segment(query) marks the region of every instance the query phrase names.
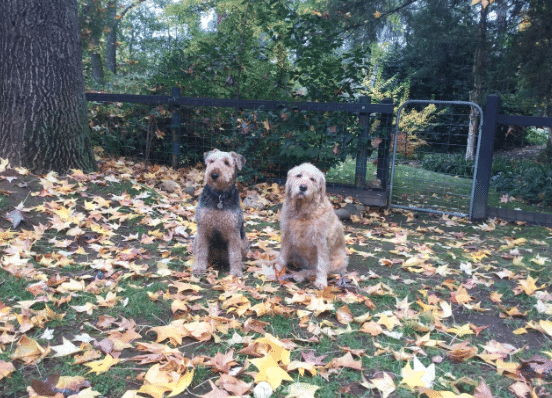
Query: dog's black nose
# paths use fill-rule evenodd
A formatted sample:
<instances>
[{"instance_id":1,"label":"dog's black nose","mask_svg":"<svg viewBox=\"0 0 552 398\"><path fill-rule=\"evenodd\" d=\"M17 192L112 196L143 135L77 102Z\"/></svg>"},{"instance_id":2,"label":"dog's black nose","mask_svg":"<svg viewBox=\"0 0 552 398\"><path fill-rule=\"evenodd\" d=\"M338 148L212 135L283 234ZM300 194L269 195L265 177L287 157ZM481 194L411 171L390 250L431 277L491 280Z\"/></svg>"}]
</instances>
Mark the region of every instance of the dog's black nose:
<instances>
[{"instance_id":1,"label":"dog's black nose","mask_svg":"<svg viewBox=\"0 0 552 398\"><path fill-rule=\"evenodd\" d=\"M218 173L211 173L211 178L214 180L216 180L218 177L219 176Z\"/></svg>"},{"instance_id":2,"label":"dog's black nose","mask_svg":"<svg viewBox=\"0 0 552 398\"><path fill-rule=\"evenodd\" d=\"M301 192L303 192L307 191L307 186L303 184L302 183L299 188Z\"/></svg>"}]
</instances>

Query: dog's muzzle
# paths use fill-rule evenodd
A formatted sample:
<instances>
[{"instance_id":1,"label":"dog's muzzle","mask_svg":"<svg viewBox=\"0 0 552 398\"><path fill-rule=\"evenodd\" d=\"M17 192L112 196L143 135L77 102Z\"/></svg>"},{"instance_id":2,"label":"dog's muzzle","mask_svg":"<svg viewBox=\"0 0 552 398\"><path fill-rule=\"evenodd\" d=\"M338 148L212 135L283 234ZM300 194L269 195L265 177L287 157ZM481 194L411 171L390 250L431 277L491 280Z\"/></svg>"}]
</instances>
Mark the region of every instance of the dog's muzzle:
<instances>
[{"instance_id":1,"label":"dog's muzzle","mask_svg":"<svg viewBox=\"0 0 552 398\"><path fill-rule=\"evenodd\" d=\"M212 174L210 175L213 180L217 180L217 179L219 176L219 174L215 172L212 172L214 173L210 173Z\"/></svg>"},{"instance_id":2,"label":"dog's muzzle","mask_svg":"<svg viewBox=\"0 0 552 398\"><path fill-rule=\"evenodd\" d=\"M300 193L301 192L303 193L307 191L307 186L303 184L299 186Z\"/></svg>"}]
</instances>

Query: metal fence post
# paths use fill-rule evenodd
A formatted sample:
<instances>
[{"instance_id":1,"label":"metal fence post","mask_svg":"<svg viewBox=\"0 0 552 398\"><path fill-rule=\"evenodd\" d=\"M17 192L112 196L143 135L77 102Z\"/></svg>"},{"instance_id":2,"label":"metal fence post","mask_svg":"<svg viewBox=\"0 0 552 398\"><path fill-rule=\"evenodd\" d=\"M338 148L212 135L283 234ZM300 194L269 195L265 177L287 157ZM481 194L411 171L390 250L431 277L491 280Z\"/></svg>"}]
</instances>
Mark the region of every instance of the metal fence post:
<instances>
[{"instance_id":1,"label":"metal fence post","mask_svg":"<svg viewBox=\"0 0 552 398\"><path fill-rule=\"evenodd\" d=\"M366 164L368 155L368 143L364 143L361 147L356 160L355 175L355 187L359 189L364 189L366 181ZM360 141L368 139L369 123L369 117L368 113L364 112L367 108L363 107L363 111L361 111L359 116L360 124L363 128L363 130L360 136ZM358 99L361 104L371 105L371 98L367 96L363 96Z\"/></svg>"},{"instance_id":2,"label":"metal fence post","mask_svg":"<svg viewBox=\"0 0 552 398\"><path fill-rule=\"evenodd\" d=\"M171 155L172 161L172 166L175 170L178 167L180 154L180 131L181 121L180 108L177 104L173 104L171 123L172 141ZM173 100L180 97L180 87L173 87L171 91L172 98Z\"/></svg>"},{"instance_id":3,"label":"metal fence post","mask_svg":"<svg viewBox=\"0 0 552 398\"><path fill-rule=\"evenodd\" d=\"M487 96L485 109L483 119L482 129L476 156L475 169L469 215L471 220L478 220L485 219L487 215L487 202L490 185L491 170L492 164L494 141L500 104L500 99L498 95L494 94Z\"/></svg>"},{"instance_id":4,"label":"metal fence post","mask_svg":"<svg viewBox=\"0 0 552 398\"><path fill-rule=\"evenodd\" d=\"M387 189L389 173L390 151L391 146L390 144L392 133L393 114L383 114L381 117L381 127L387 136L388 137L383 137L382 142L379 144L378 149L377 177L381 182L381 187L384 191ZM392 104L394 101L390 98L386 98L381 101L382 104Z\"/></svg>"}]
</instances>

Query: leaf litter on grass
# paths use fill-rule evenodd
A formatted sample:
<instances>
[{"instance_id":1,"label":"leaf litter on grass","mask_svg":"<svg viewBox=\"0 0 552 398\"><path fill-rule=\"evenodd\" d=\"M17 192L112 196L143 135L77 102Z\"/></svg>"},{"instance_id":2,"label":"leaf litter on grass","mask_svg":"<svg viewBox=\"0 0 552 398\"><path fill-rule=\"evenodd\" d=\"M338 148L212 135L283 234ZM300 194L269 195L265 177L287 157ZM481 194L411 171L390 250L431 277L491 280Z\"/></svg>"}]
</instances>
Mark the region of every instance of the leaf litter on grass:
<instances>
[{"instance_id":1,"label":"leaf litter on grass","mask_svg":"<svg viewBox=\"0 0 552 398\"><path fill-rule=\"evenodd\" d=\"M76 169L64 178L54 173L37 177L20 168L10 168L5 161L0 178L3 217L0 226L0 396L13 397L29 396L86 397L252 396L255 385L267 382L278 396L297 397L352 396L371 393L384 397L406 397L415 394L430 397L465 397L548 396L552 377L552 298L550 277L552 230L491 219L479 224L448 216L419 216L409 212L368 209L344 225L350 256L349 274L340 279L330 278L330 287L318 292L309 283L295 284L271 266L279 247L278 206L283 200L283 187L269 183L239 186L244 197L257 198L257 205L244 209L251 249L245 262L247 276L238 280L223 270L211 270L201 278L189 273L193 259L188 249L195 233L194 210L203 182L200 168L174 170L156 165L145 171L143 165L124 159L100 158L98 173L84 174ZM335 207L353 202L352 198L332 197Z\"/></svg>"}]
</instances>

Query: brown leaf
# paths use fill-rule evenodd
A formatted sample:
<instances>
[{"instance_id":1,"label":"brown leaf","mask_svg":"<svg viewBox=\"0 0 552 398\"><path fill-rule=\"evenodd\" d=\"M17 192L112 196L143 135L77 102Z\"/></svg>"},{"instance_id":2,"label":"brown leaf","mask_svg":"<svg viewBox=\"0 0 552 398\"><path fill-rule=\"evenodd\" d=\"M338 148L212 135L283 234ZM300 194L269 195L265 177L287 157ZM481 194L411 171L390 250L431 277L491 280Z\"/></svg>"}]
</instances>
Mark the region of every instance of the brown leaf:
<instances>
[{"instance_id":1,"label":"brown leaf","mask_svg":"<svg viewBox=\"0 0 552 398\"><path fill-rule=\"evenodd\" d=\"M209 383L211 386L212 390L208 393L204 395L200 396L203 398L225 398L230 396L230 394L224 390L220 389L209 379Z\"/></svg>"},{"instance_id":2,"label":"brown leaf","mask_svg":"<svg viewBox=\"0 0 552 398\"><path fill-rule=\"evenodd\" d=\"M346 325L352 322L353 320L353 315L351 311L348 306L345 305L337 309L336 314L338 322L342 324Z\"/></svg>"},{"instance_id":3,"label":"brown leaf","mask_svg":"<svg viewBox=\"0 0 552 398\"><path fill-rule=\"evenodd\" d=\"M351 353L347 352L344 356L338 358L334 358L327 366L327 368L348 368L356 370L361 370L362 366L362 362L360 360L356 361L353 358Z\"/></svg>"},{"instance_id":4,"label":"brown leaf","mask_svg":"<svg viewBox=\"0 0 552 398\"><path fill-rule=\"evenodd\" d=\"M236 396L242 396L251 389L252 385L251 383L247 383L234 377L227 374L222 374L220 378L216 382L216 384L223 388L227 391L234 394Z\"/></svg>"},{"instance_id":5,"label":"brown leaf","mask_svg":"<svg viewBox=\"0 0 552 398\"><path fill-rule=\"evenodd\" d=\"M480 383L475 389L473 398L493 398L492 392L491 391L489 387L483 378L480 378L481 382Z\"/></svg>"},{"instance_id":6,"label":"brown leaf","mask_svg":"<svg viewBox=\"0 0 552 398\"><path fill-rule=\"evenodd\" d=\"M43 380L45 381L33 380L31 382L31 386L36 393L40 395L49 396L53 396L57 393L54 390L61 374L54 374Z\"/></svg>"},{"instance_id":7,"label":"brown leaf","mask_svg":"<svg viewBox=\"0 0 552 398\"><path fill-rule=\"evenodd\" d=\"M205 366L210 366L213 372L226 373L230 373L231 367L239 364L233 359L234 349L232 349L224 355L219 352L213 357L208 360L210 361L205 362Z\"/></svg>"},{"instance_id":8,"label":"brown leaf","mask_svg":"<svg viewBox=\"0 0 552 398\"><path fill-rule=\"evenodd\" d=\"M456 363L460 363L470 358L471 358L477 354L477 348L468 346L469 342L470 341L466 340L461 343L455 344L451 346L451 351L446 354L452 362Z\"/></svg>"}]
</instances>

